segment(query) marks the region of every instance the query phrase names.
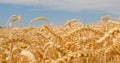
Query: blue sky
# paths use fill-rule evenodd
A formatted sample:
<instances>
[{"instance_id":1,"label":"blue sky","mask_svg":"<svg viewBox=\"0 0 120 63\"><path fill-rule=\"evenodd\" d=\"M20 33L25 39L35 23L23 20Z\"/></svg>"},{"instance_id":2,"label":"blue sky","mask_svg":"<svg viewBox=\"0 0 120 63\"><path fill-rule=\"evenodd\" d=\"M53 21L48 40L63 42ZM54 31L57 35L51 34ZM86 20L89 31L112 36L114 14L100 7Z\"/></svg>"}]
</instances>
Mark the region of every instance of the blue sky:
<instances>
[{"instance_id":1,"label":"blue sky","mask_svg":"<svg viewBox=\"0 0 120 63\"><path fill-rule=\"evenodd\" d=\"M5 26L6 23L11 15L18 15L22 16L23 20L23 23L16 22L15 24L17 25L24 26L29 26L29 21L34 18L42 16L43 17L47 17L50 23L53 24L58 25L65 24L66 20L71 19L78 19L82 22L83 22L85 18L86 19L86 23L97 23L100 19L102 16L106 15L110 15L114 18L115 17L119 17L120 13L120 3L119 5L120 0L0 0L0 26ZM42 24L46 22L38 21L40 22L36 22L32 24L37 26Z\"/></svg>"}]
</instances>

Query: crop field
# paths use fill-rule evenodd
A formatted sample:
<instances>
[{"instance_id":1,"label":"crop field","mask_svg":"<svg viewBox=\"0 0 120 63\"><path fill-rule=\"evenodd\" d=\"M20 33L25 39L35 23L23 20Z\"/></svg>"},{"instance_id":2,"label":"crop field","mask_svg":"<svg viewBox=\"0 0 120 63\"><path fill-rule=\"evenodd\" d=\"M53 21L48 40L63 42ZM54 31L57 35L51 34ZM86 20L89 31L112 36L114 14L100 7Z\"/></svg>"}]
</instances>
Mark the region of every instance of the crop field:
<instances>
[{"instance_id":1,"label":"crop field","mask_svg":"<svg viewBox=\"0 0 120 63\"><path fill-rule=\"evenodd\" d=\"M83 24L80 20L76 19L67 20L65 24L66 25L62 25L56 26L58 25L53 25L49 24L49 22L47 18L43 17L39 17L34 19L29 22L32 23L33 23L40 20L46 21L47 23L40 26L31 26L19 27L13 26L11 25L15 23L13 22L19 21L21 22L21 16L14 16L11 21L13 21L10 23L9 23L8 27L4 28L0 28L0 63L120 63L120 18L112 19L110 19L110 16L103 16L99 22L95 24Z\"/></svg>"}]
</instances>

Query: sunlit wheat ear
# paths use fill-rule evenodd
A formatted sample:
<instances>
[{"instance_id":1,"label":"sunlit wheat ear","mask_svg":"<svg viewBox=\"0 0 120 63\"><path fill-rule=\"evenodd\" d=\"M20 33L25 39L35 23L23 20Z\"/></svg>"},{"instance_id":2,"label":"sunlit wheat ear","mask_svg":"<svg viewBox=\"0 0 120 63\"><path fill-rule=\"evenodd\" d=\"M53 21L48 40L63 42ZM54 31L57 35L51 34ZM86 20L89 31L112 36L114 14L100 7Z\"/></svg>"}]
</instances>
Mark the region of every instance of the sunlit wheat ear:
<instances>
[{"instance_id":1,"label":"sunlit wheat ear","mask_svg":"<svg viewBox=\"0 0 120 63\"><path fill-rule=\"evenodd\" d=\"M120 25L120 22L116 21L109 20L108 23L116 25Z\"/></svg>"},{"instance_id":2,"label":"sunlit wheat ear","mask_svg":"<svg viewBox=\"0 0 120 63\"><path fill-rule=\"evenodd\" d=\"M65 27L67 25L71 26L72 23L76 22L80 22L80 20L76 19L70 19L72 20L67 20L66 25L65 23Z\"/></svg>"},{"instance_id":3,"label":"sunlit wheat ear","mask_svg":"<svg viewBox=\"0 0 120 63\"><path fill-rule=\"evenodd\" d=\"M10 17L9 18L6 24L6 27L8 27L8 24L11 20L12 24L16 21L22 22L22 17L18 15L13 15Z\"/></svg>"},{"instance_id":4,"label":"sunlit wheat ear","mask_svg":"<svg viewBox=\"0 0 120 63\"><path fill-rule=\"evenodd\" d=\"M22 17L18 15L14 15L11 20L12 20L12 22L18 21L21 22L22 21Z\"/></svg>"},{"instance_id":5,"label":"sunlit wheat ear","mask_svg":"<svg viewBox=\"0 0 120 63\"><path fill-rule=\"evenodd\" d=\"M104 22L109 20L111 16L109 15L105 15L107 16L103 16L99 22L99 24L105 23Z\"/></svg>"},{"instance_id":6,"label":"sunlit wheat ear","mask_svg":"<svg viewBox=\"0 0 120 63\"><path fill-rule=\"evenodd\" d=\"M28 58L30 62L28 63L36 63L35 57L34 54L31 53L31 52L23 50L23 52L22 50L20 54Z\"/></svg>"},{"instance_id":7,"label":"sunlit wheat ear","mask_svg":"<svg viewBox=\"0 0 120 63\"><path fill-rule=\"evenodd\" d=\"M98 43L105 42L105 39L106 41L109 36L113 36L112 33L116 31L120 32L119 31L119 28L114 28L105 33L103 37L102 37L96 41Z\"/></svg>"},{"instance_id":8,"label":"sunlit wheat ear","mask_svg":"<svg viewBox=\"0 0 120 63\"><path fill-rule=\"evenodd\" d=\"M46 21L48 24L48 19L44 17L38 17L36 18L35 18L29 22L32 23L37 21L40 20Z\"/></svg>"}]
</instances>

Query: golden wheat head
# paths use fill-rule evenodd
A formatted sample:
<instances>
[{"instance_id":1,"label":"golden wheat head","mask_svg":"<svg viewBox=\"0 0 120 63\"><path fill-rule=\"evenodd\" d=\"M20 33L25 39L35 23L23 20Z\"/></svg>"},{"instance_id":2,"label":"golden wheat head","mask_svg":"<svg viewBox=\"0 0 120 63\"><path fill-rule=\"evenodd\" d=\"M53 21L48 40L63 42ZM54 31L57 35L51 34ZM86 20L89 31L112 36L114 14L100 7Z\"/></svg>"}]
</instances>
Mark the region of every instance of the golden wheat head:
<instances>
[{"instance_id":1,"label":"golden wheat head","mask_svg":"<svg viewBox=\"0 0 120 63\"><path fill-rule=\"evenodd\" d=\"M20 23L22 21L22 17L18 15L14 15L11 20L13 21L11 22L14 22L18 20Z\"/></svg>"},{"instance_id":2,"label":"golden wheat head","mask_svg":"<svg viewBox=\"0 0 120 63\"><path fill-rule=\"evenodd\" d=\"M39 17L35 18L29 22L31 23L35 22L39 20L47 21L48 23L48 19L44 17Z\"/></svg>"}]
</instances>

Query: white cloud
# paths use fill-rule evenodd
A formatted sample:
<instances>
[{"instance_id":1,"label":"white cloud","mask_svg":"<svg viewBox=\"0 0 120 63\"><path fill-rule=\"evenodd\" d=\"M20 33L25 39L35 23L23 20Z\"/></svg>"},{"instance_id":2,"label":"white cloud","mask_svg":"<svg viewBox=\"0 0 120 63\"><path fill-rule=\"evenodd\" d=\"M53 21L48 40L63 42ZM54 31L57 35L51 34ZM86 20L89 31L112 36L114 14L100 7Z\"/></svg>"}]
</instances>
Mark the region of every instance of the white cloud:
<instances>
[{"instance_id":1,"label":"white cloud","mask_svg":"<svg viewBox=\"0 0 120 63\"><path fill-rule=\"evenodd\" d=\"M0 3L8 3L13 4L28 5L38 5L36 6L40 5L38 6L44 6L49 9L58 10L68 11L73 12L78 12L84 10L99 10L114 14L120 14L120 7L119 9L120 3L119 5L120 1L120 0L0 0Z\"/></svg>"}]
</instances>

